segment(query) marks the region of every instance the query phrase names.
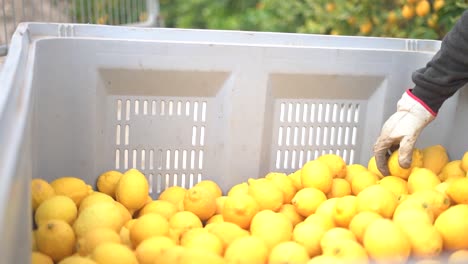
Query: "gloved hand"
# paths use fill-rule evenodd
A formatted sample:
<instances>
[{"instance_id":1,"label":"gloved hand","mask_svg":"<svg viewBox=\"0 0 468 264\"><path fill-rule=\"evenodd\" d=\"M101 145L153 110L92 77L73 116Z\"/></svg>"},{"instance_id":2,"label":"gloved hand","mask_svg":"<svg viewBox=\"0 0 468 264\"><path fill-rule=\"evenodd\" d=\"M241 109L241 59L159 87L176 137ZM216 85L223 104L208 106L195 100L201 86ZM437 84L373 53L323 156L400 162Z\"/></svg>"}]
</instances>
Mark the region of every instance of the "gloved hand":
<instances>
[{"instance_id":1,"label":"gloved hand","mask_svg":"<svg viewBox=\"0 0 468 264\"><path fill-rule=\"evenodd\" d=\"M382 128L381 133L374 145L374 154L377 167L384 176L390 176L387 163L389 152L393 150L392 147L396 147L399 143L399 164L401 167L406 169L410 167L412 160L412 155L415 143L421 132L436 116L436 113L431 110L425 103L411 93L411 90L407 90L400 99L397 104L397 110L384 124Z\"/></svg>"}]
</instances>

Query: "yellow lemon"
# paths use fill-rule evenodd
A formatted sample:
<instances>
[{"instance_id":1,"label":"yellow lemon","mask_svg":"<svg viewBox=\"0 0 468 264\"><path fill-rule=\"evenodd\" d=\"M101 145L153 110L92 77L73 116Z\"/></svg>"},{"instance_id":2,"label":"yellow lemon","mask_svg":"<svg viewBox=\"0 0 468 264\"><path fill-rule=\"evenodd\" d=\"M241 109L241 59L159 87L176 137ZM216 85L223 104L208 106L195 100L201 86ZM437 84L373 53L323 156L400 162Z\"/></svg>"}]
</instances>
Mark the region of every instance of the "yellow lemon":
<instances>
[{"instance_id":1,"label":"yellow lemon","mask_svg":"<svg viewBox=\"0 0 468 264\"><path fill-rule=\"evenodd\" d=\"M82 256L87 256L92 253L95 248L100 244L108 242L121 243L120 235L114 230L107 228L98 228L92 230L88 232L82 237L78 239L76 246L77 252Z\"/></svg>"},{"instance_id":2,"label":"yellow lemon","mask_svg":"<svg viewBox=\"0 0 468 264\"><path fill-rule=\"evenodd\" d=\"M206 230L215 235L220 239L223 245L223 251L232 243L236 240L242 237L245 237L250 235L249 231L245 230L241 228L237 225L233 223L227 222L220 222L222 223L218 223L210 224L205 226Z\"/></svg>"},{"instance_id":3,"label":"yellow lemon","mask_svg":"<svg viewBox=\"0 0 468 264\"><path fill-rule=\"evenodd\" d=\"M259 210L269 210L278 211L283 203L283 193L273 182L263 178L258 179L249 179L248 182L249 183L248 194L255 199L259 206Z\"/></svg>"},{"instance_id":4,"label":"yellow lemon","mask_svg":"<svg viewBox=\"0 0 468 264\"><path fill-rule=\"evenodd\" d=\"M349 195L352 193L351 189L351 185L346 179L338 178L334 178L332 184L331 190L330 191L327 195L328 198L341 197Z\"/></svg>"},{"instance_id":5,"label":"yellow lemon","mask_svg":"<svg viewBox=\"0 0 468 264\"><path fill-rule=\"evenodd\" d=\"M194 186L205 188L206 188L208 192L210 192L214 198L216 198L222 196L222 191L218 184L215 182L211 180L203 180L199 182Z\"/></svg>"},{"instance_id":6,"label":"yellow lemon","mask_svg":"<svg viewBox=\"0 0 468 264\"><path fill-rule=\"evenodd\" d=\"M364 171L368 170L367 169L366 167L360 164L350 164L352 165L347 165L346 171L346 175L345 180L347 180L349 184L351 184L353 177L358 173Z\"/></svg>"},{"instance_id":7,"label":"yellow lemon","mask_svg":"<svg viewBox=\"0 0 468 264\"><path fill-rule=\"evenodd\" d=\"M187 190L185 188L178 186L171 186L163 191L159 196L158 200L163 200L168 201L172 203L176 206L179 211L183 211L183 201Z\"/></svg>"},{"instance_id":8,"label":"yellow lemon","mask_svg":"<svg viewBox=\"0 0 468 264\"><path fill-rule=\"evenodd\" d=\"M83 211L86 208L92 205L99 203L107 202L110 203L114 203L115 201L112 197L106 194L99 192L93 192L87 196L82 200L78 209L78 211L79 213Z\"/></svg>"},{"instance_id":9,"label":"yellow lemon","mask_svg":"<svg viewBox=\"0 0 468 264\"><path fill-rule=\"evenodd\" d=\"M54 261L47 255L40 252L35 252L33 251L31 255L31 264L54 264Z\"/></svg>"},{"instance_id":10,"label":"yellow lemon","mask_svg":"<svg viewBox=\"0 0 468 264\"><path fill-rule=\"evenodd\" d=\"M132 219L132 215L127 208L120 203L116 201L114 203L118 209L121 215L122 221L122 223L126 223Z\"/></svg>"},{"instance_id":11,"label":"yellow lemon","mask_svg":"<svg viewBox=\"0 0 468 264\"><path fill-rule=\"evenodd\" d=\"M440 214L441 213L451 206L451 201L448 195L433 189L429 190L426 190L418 191L412 194L411 197L412 198L416 199L423 203L423 205L427 206L434 216L434 218L437 218Z\"/></svg>"},{"instance_id":12,"label":"yellow lemon","mask_svg":"<svg viewBox=\"0 0 468 264\"><path fill-rule=\"evenodd\" d=\"M353 195L357 195L363 190L370 186L378 184L379 180L379 178L376 174L371 172L372 171L364 171L357 173L353 178L351 184L351 188Z\"/></svg>"},{"instance_id":13,"label":"yellow lemon","mask_svg":"<svg viewBox=\"0 0 468 264\"><path fill-rule=\"evenodd\" d=\"M99 228L109 228L118 232L119 232L124 223L123 222L121 213L117 206L113 203L99 203L88 207L81 212L76 220L73 225L73 229L77 237L81 237L88 232L94 229Z\"/></svg>"},{"instance_id":14,"label":"yellow lemon","mask_svg":"<svg viewBox=\"0 0 468 264\"><path fill-rule=\"evenodd\" d=\"M293 184L293 185L297 191L303 188L302 184L301 175L301 170L298 170L288 175L288 177Z\"/></svg>"},{"instance_id":15,"label":"yellow lemon","mask_svg":"<svg viewBox=\"0 0 468 264\"><path fill-rule=\"evenodd\" d=\"M391 175L399 177L406 180L410 176L411 172L414 167L422 167L423 165L423 159L422 152L418 149L414 149L413 152L412 156L412 160L409 168L402 168L400 165L398 160L399 156L399 151L397 150L393 152L390 156L388 160L388 167Z\"/></svg>"},{"instance_id":16,"label":"yellow lemon","mask_svg":"<svg viewBox=\"0 0 468 264\"><path fill-rule=\"evenodd\" d=\"M271 181L280 189L283 194L283 203L286 203L284 204L290 203L297 191L293 184L291 180L289 180L287 175L283 173L270 173L265 176L266 179Z\"/></svg>"},{"instance_id":17,"label":"yellow lemon","mask_svg":"<svg viewBox=\"0 0 468 264\"><path fill-rule=\"evenodd\" d=\"M405 263L409 257L411 252L411 245L403 230L391 220L387 219L377 219L369 225L364 235L363 244L370 257L379 262L400 263Z\"/></svg>"},{"instance_id":18,"label":"yellow lemon","mask_svg":"<svg viewBox=\"0 0 468 264\"><path fill-rule=\"evenodd\" d=\"M468 186L468 178L464 177L462 178L457 178L452 180L448 185L446 192L449 197L456 203L461 204L468 204L468 194L467 190Z\"/></svg>"},{"instance_id":19,"label":"yellow lemon","mask_svg":"<svg viewBox=\"0 0 468 264\"><path fill-rule=\"evenodd\" d=\"M224 204L226 200L229 197L227 196L220 196L215 199L216 205L216 213L214 214L222 215L223 210L224 208Z\"/></svg>"},{"instance_id":20,"label":"yellow lemon","mask_svg":"<svg viewBox=\"0 0 468 264\"><path fill-rule=\"evenodd\" d=\"M423 17L427 15L430 11L431 7L430 3L426 0L422 0L418 2L416 8L416 13L419 17Z\"/></svg>"},{"instance_id":21,"label":"yellow lemon","mask_svg":"<svg viewBox=\"0 0 468 264\"><path fill-rule=\"evenodd\" d=\"M314 257L307 262L307 264L343 264L343 261L337 257L332 255L320 255Z\"/></svg>"},{"instance_id":22,"label":"yellow lemon","mask_svg":"<svg viewBox=\"0 0 468 264\"><path fill-rule=\"evenodd\" d=\"M316 188L320 190L326 194L331 190L332 183L333 181L333 177L332 173L328 167L325 163L319 160L313 160L308 162L302 167L301 172L301 180L303 188Z\"/></svg>"},{"instance_id":23,"label":"yellow lemon","mask_svg":"<svg viewBox=\"0 0 468 264\"><path fill-rule=\"evenodd\" d=\"M294 226L299 223L303 221L304 221L305 218L297 212L297 211L294 205L290 204L283 204L279 211L279 213L281 213L285 215L291 222L293 225Z\"/></svg>"},{"instance_id":24,"label":"yellow lemon","mask_svg":"<svg viewBox=\"0 0 468 264\"><path fill-rule=\"evenodd\" d=\"M293 228L292 224L288 218L280 213L276 213L270 210L263 210L256 214L252 220L251 224L250 229L252 235L260 238L264 241L269 249L271 249L278 244L282 242L290 240L292 236Z\"/></svg>"},{"instance_id":25,"label":"yellow lemon","mask_svg":"<svg viewBox=\"0 0 468 264\"><path fill-rule=\"evenodd\" d=\"M291 202L295 207L297 212L304 217L308 217L309 215L313 214L322 203L327 200L326 195L320 190L316 188L307 187L302 189L298 191L294 197Z\"/></svg>"},{"instance_id":26,"label":"yellow lemon","mask_svg":"<svg viewBox=\"0 0 468 264\"><path fill-rule=\"evenodd\" d=\"M149 191L149 186L148 182L146 178L142 173L135 169L130 169L123 174L118 182L115 192L116 200L126 207L129 211L137 210L143 207L146 203Z\"/></svg>"},{"instance_id":27,"label":"yellow lemon","mask_svg":"<svg viewBox=\"0 0 468 264\"><path fill-rule=\"evenodd\" d=\"M103 173L98 177L97 184L97 189L101 192L110 196L115 199L115 193L117 185L119 181L123 174L121 172L112 170Z\"/></svg>"},{"instance_id":28,"label":"yellow lemon","mask_svg":"<svg viewBox=\"0 0 468 264\"><path fill-rule=\"evenodd\" d=\"M38 250L52 258L56 263L64 258L73 254L76 239L73 230L70 225L66 222L62 220L50 220L45 222L40 225L35 233L35 236Z\"/></svg>"},{"instance_id":29,"label":"yellow lemon","mask_svg":"<svg viewBox=\"0 0 468 264\"><path fill-rule=\"evenodd\" d=\"M152 201L144 206L139 212L139 216L143 216L143 215L151 213L155 213L160 215L167 219L170 219L178 210L176 206L172 203L168 201L162 200L154 200L156 201Z\"/></svg>"},{"instance_id":30,"label":"yellow lemon","mask_svg":"<svg viewBox=\"0 0 468 264\"><path fill-rule=\"evenodd\" d=\"M431 209L427 203L422 200L413 198L414 197L410 197L405 200L399 204L397 206L394 212L393 217L394 219L401 213L408 210L412 211L416 211L419 210L425 213L432 224L434 220L434 215Z\"/></svg>"},{"instance_id":31,"label":"yellow lemon","mask_svg":"<svg viewBox=\"0 0 468 264\"><path fill-rule=\"evenodd\" d=\"M116 264L138 264L138 261L133 251L127 247L121 244L117 243L112 243L108 242L110 243L105 243L101 244L96 247L91 255L92 259L99 264L111 263Z\"/></svg>"},{"instance_id":32,"label":"yellow lemon","mask_svg":"<svg viewBox=\"0 0 468 264\"><path fill-rule=\"evenodd\" d=\"M88 185L81 179L74 177L62 177L55 180L50 183L56 195L63 195L67 196L72 199L75 203L77 207L80 205L81 200L89 194L93 192L92 187Z\"/></svg>"},{"instance_id":33,"label":"yellow lemon","mask_svg":"<svg viewBox=\"0 0 468 264\"><path fill-rule=\"evenodd\" d=\"M42 179L36 178L31 180L31 196L32 206L33 210L36 210L42 202L49 198L50 198L55 195L55 192L51 185L46 181Z\"/></svg>"},{"instance_id":34,"label":"yellow lemon","mask_svg":"<svg viewBox=\"0 0 468 264\"><path fill-rule=\"evenodd\" d=\"M163 249L171 248L176 246L175 242L171 239L165 236L158 236L156 237L152 237L145 240L141 242L138 246L135 251L136 256L138 260L139 264L153 264L160 253Z\"/></svg>"},{"instance_id":35,"label":"yellow lemon","mask_svg":"<svg viewBox=\"0 0 468 264\"><path fill-rule=\"evenodd\" d=\"M386 218L391 218L398 204L398 201L394 194L380 185L374 185L367 188L360 192L357 196L358 210L359 212L366 211L373 211L381 215Z\"/></svg>"},{"instance_id":36,"label":"yellow lemon","mask_svg":"<svg viewBox=\"0 0 468 264\"><path fill-rule=\"evenodd\" d=\"M260 208L256 201L249 195L243 194L239 194L235 196L228 196L225 202L222 216L224 221L234 223L245 229L248 229L253 218L256 213L259 212Z\"/></svg>"},{"instance_id":37,"label":"yellow lemon","mask_svg":"<svg viewBox=\"0 0 468 264\"><path fill-rule=\"evenodd\" d=\"M461 162L460 167L466 172L468 172L468 151L466 152L465 152L461 160Z\"/></svg>"},{"instance_id":38,"label":"yellow lemon","mask_svg":"<svg viewBox=\"0 0 468 264\"><path fill-rule=\"evenodd\" d=\"M364 234L368 226L374 221L378 219L382 219L383 217L379 214L375 212L371 211L364 211L356 214L351 220L349 224L349 229L356 237L358 242L362 243L363 242Z\"/></svg>"},{"instance_id":39,"label":"yellow lemon","mask_svg":"<svg viewBox=\"0 0 468 264\"><path fill-rule=\"evenodd\" d=\"M193 213L199 217L201 221L206 221L216 213L216 203L215 198L212 193L212 192L205 188L198 186L194 186L187 191L185 195L183 203L184 203L184 210L189 211Z\"/></svg>"},{"instance_id":40,"label":"yellow lemon","mask_svg":"<svg viewBox=\"0 0 468 264\"><path fill-rule=\"evenodd\" d=\"M404 195L408 195L408 190L407 181L406 181L399 177L393 176L387 176L383 178L378 182L378 183L385 188L390 191L398 198Z\"/></svg>"},{"instance_id":41,"label":"yellow lemon","mask_svg":"<svg viewBox=\"0 0 468 264\"><path fill-rule=\"evenodd\" d=\"M347 169L346 167L347 165L341 156L334 154L326 154L318 157L317 160L318 160L326 164L330 170L332 177L337 178L345 178L346 176Z\"/></svg>"},{"instance_id":42,"label":"yellow lemon","mask_svg":"<svg viewBox=\"0 0 468 264\"><path fill-rule=\"evenodd\" d=\"M334 212L334 208L339 198L331 198L321 203L315 212L315 214L322 214L328 216L332 219L333 219Z\"/></svg>"},{"instance_id":43,"label":"yellow lemon","mask_svg":"<svg viewBox=\"0 0 468 264\"><path fill-rule=\"evenodd\" d=\"M409 20L414 17L414 12L415 14L414 7L410 5L404 5L402 9L402 16L407 20Z\"/></svg>"},{"instance_id":44,"label":"yellow lemon","mask_svg":"<svg viewBox=\"0 0 468 264\"><path fill-rule=\"evenodd\" d=\"M305 222L322 227L325 231L330 229L336 227L335 222L334 224L334 219L333 215L329 214L331 215L320 213L316 213L307 217L304 221Z\"/></svg>"},{"instance_id":45,"label":"yellow lemon","mask_svg":"<svg viewBox=\"0 0 468 264\"><path fill-rule=\"evenodd\" d=\"M238 184L237 184L232 187L228 192L228 195L226 196L232 196L240 193L243 194L248 194L249 188L249 186L247 182L243 182Z\"/></svg>"},{"instance_id":46,"label":"yellow lemon","mask_svg":"<svg viewBox=\"0 0 468 264\"><path fill-rule=\"evenodd\" d=\"M334 211L334 222L335 222L337 226L347 228L349 225L353 217L358 213L357 208L358 210L358 200L356 196L355 196L350 195L339 198L335 206Z\"/></svg>"},{"instance_id":47,"label":"yellow lemon","mask_svg":"<svg viewBox=\"0 0 468 264\"><path fill-rule=\"evenodd\" d=\"M155 236L164 236L169 234L169 224L166 218L158 214L150 213L151 214L146 214L138 218L130 228L130 238L133 245L137 247L141 242L148 238Z\"/></svg>"},{"instance_id":48,"label":"yellow lemon","mask_svg":"<svg viewBox=\"0 0 468 264\"><path fill-rule=\"evenodd\" d=\"M353 240L347 239L339 240L329 246L324 250L323 255L335 256L346 263L368 263L369 259L366 251L363 246L359 243Z\"/></svg>"},{"instance_id":49,"label":"yellow lemon","mask_svg":"<svg viewBox=\"0 0 468 264\"><path fill-rule=\"evenodd\" d=\"M468 222L461 219L468 219L468 205L464 204L459 204L451 207L446 210L440 214L438 218L435 220L434 225L439 232L442 236L443 240L444 249L449 250L453 250L464 249L468 248Z\"/></svg>"},{"instance_id":50,"label":"yellow lemon","mask_svg":"<svg viewBox=\"0 0 468 264\"><path fill-rule=\"evenodd\" d=\"M291 241L287 241L279 244L273 247L269 255L268 262L272 264L277 263L277 264L288 263L305 263L309 260L309 256L305 247L297 242Z\"/></svg>"},{"instance_id":51,"label":"yellow lemon","mask_svg":"<svg viewBox=\"0 0 468 264\"><path fill-rule=\"evenodd\" d=\"M418 258L432 258L436 257L440 255L443 249L443 241L441 236L437 229L433 225L429 223L419 223L412 221L408 221L406 222L400 222L399 225L406 235L411 245L411 251L412 255Z\"/></svg>"},{"instance_id":52,"label":"yellow lemon","mask_svg":"<svg viewBox=\"0 0 468 264\"><path fill-rule=\"evenodd\" d=\"M61 260L58 264L97 264L96 262L91 259L87 257L78 256L76 255L72 255Z\"/></svg>"},{"instance_id":53,"label":"yellow lemon","mask_svg":"<svg viewBox=\"0 0 468 264\"><path fill-rule=\"evenodd\" d=\"M301 222L294 227L292 240L304 246L309 256L312 257L322 254L322 249L320 243L321 240L326 231L324 228L311 222Z\"/></svg>"},{"instance_id":54,"label":"yellow lemon","mask_svg":"<svg viewBox=\"0 0 468 264\"><path fill-rule=\"evenodd\" d=\"M130 234L129 229L125 226L123 226L120 231L119 234L121 242L121 244L125 245L126 246L131 249L133 249L134 248L130 238Z\"/></svg>"},{"instance_id":55,"label":"yellow lemon","mask_svg":"<svg viewBox=\"0 0 468 264\"><path fill-rule=\"evenodd\" d=\"M189 230L183 234L181 238L180 243L183 247L211 252L216 254L222 256L223 252L223 242L214 234L203 228L195 228L190 230Z\"/></svg>"},{"instance_id":56,"label":"yellow lemon","mask_svg":"<svg viewBox=\"0 0 468 264\"><path fill-rule=\"evenodd\" d=\"M53 219L57 219L63 220L70 224L74 222L77 216L77 208L75 204L72 199L66 196L60 195L56 195L42 202L37 209L34 215L34 218L36 225L41 225L41 224Z\"/></svg>"},{"instance_id":57,"label":"yellow lemon","mask_svg":"<svg viewBox=\"0 0 468 264\"><path fill-rule=\"evenodd\" d=\"M408 184L407 182L408 190L410 194L420 190L430 189L434 189L437 185L441 183L441 182L437 175L430 170L425 168L414 168L408 178Z\"/></svg>"},{"instance_id":58,"label":"yellow lemon","mask_svg":"<svg viewBox=\"0 0 468 264\"><path fill-rule=\"evenodd\" d=\"M452 160L445 165L439 175L438 175L441 181L446 181L457 178L461 178L466 177L466 174L461 167L462 161L460 160Z\"/></svg>"},{"instance_id":59,"label":"yellow lemon","mask_svg":"<svg viewBox=\"0 0 468 264\"><path fill-rule=\"evenodd\" d=\"M324 252L330 247L338 241L344 240L348 240L357 241L356 236L348 229L340 227L336 227L326 231L322 237L320 244L322 251Z\"/></svg>"},{"instance_id":60,"label":"yellow lemon","mask_svg":"<svg viewBox=\"0 0 468 264\"><path fill-rule=\"evenodd\" d=\"M256 263L266 263L268 259L269 250L267 246L263 240L257 237L253 236L247 236L238 239L234 241L228 246L224 255L224 259L226 260L226 263L237 263L241 264Z\"/></svg>"},{"instance_id":61,"label":"yellow lemon","mask_svg":"<svg viewBox=\"0 0 468 264\"><path fill-rule=\"evenodd\" d=\"M181 211L173 215L169 220L169 236L178 244L180 243L180 239L181 235L192 228L203 227L201 220L193 213L189 211Z\"/></svg>"},{"instance_id":62,"label":"yellow lemon","mask_svg":"<svg viewBox=\"0 0 468 264\"><path fill-rule=\"evenodd\" d=\"M435 173L437 175L441 172L442 168L449 162L449 158L445 148L441 145L434 145L425 148L422 150L423 154L423 167L428 169Z\"/></svg>"},{"instance_id":63,"label":"yellow lemon","mask_svg":"<svg viewBox=\"0 0 468 264\"><path fill-rule=\"evenodd\" d=\"M211 223L215 223L224 222L224 219L222 214L216 214L211 217L211 218L206 221L206 225L210 224Z\"/></svg>"}]
</instances>

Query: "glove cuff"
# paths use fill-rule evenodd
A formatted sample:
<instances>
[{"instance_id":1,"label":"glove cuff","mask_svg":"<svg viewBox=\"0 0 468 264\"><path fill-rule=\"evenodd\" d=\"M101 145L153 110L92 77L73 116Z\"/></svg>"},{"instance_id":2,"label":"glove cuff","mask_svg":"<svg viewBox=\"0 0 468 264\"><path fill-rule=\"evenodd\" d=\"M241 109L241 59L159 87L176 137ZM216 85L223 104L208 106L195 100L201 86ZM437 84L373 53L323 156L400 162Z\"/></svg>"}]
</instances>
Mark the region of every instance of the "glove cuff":
<instances>
[{"instance_id":1,"label":"glove cuff","mask_svg":"<svg viewBox=\"0 0 468 264\"><path fill-rule=\"evenodd\" d=\"M408 89L402 96L398 102L397 105L397 110L400 111L404 111L412 113L420 117L421 117L428 123L434 119L437 115L437 113L435 112L420 99L414 95L411 91L411 89Z\"/></svg>"}]
</instances>

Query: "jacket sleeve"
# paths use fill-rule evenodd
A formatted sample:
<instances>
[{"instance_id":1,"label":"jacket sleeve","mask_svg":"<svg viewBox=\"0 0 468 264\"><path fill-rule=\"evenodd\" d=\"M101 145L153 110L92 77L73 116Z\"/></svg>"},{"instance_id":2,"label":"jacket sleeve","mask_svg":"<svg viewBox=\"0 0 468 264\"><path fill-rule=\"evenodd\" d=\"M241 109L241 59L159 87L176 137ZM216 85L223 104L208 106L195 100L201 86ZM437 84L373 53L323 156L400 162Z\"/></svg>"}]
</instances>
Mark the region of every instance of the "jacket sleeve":
<instances>
[{"instance_id":1,"label":"jacket sleeve","mask_svg":"<svg viewBox=\"0 0 468 264\"><path fill-rule=\"evenodd\" d=\"M438 112L444 101L453 95L459 89L465 85L468 81L468 9L462 15L455 25L442 41L440 50L434 56L431 61L427 63L426 67L417 70L412 74L412 79L415 84L412 93L429 107L435 115Z\"/></svg>"}]
</instances>

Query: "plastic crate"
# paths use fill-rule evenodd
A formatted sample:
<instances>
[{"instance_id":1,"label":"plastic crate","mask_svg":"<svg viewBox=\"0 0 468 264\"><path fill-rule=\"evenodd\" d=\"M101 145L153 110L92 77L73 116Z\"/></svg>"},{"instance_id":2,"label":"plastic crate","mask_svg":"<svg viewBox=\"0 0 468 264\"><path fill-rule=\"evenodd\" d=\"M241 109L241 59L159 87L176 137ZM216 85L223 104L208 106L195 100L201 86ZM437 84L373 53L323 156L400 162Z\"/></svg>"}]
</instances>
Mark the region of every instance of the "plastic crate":
<instances>
[{"instance_id":1,"label":"plastic crate","mask_svg":"<svg viewBox=\"0 0 468 264\"><path fill-rule=\"evenodd\" d=\"M31 221L30 202L30 178L41 177L50 180L67 175L74 175L93 185L100 173L111 169L124 170L135 166L149 178L153 198L167 186L178 185L189 187L202 179L214 179L225 191L233 185L249 178L263 176L270 171L293 172L306 162L324 153L338 153L348 164L357 163L366 164L372 154L372 146L384 121L395 111L396 103L404 90L412 85L411 73L426 63L440 47L438 41L273 33L140 28L62 24L33 24L20 24L15 34L0 80L0 236L3 240L0 252L5 263L28 263ZM468 148L464 132L468 130L468 123L463 121L468 112L468 98L465 90L461 90L444 104L437 119L424 130L416 145L444 144L452 158L459 158Z\"/></svg>"}]
</instances>

